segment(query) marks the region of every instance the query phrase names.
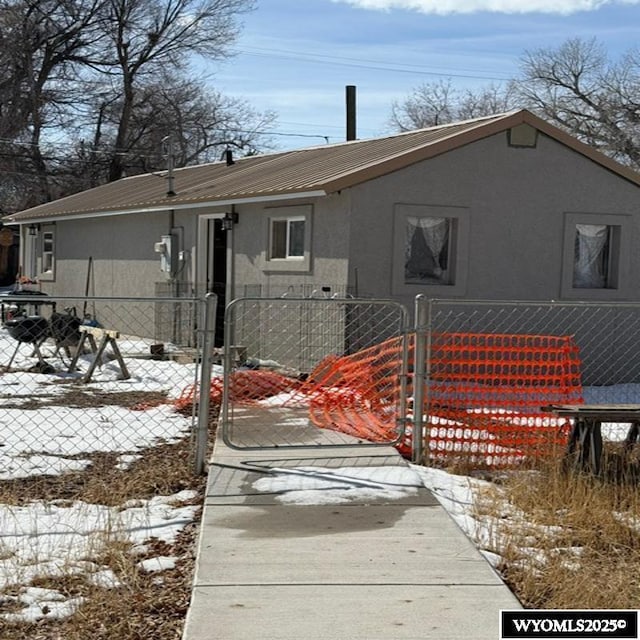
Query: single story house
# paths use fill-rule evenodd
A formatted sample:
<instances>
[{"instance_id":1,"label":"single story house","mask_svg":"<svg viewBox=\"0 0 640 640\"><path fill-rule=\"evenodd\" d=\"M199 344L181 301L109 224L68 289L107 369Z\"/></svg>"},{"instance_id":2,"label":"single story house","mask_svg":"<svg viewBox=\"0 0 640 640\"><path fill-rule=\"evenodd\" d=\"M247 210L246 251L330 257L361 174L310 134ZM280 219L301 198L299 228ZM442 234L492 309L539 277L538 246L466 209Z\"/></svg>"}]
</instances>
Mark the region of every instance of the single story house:
<instances>
[{"instance_id":1,"label":"single story house","mask_svg":"<svg viewBox=\"0 0 640 640\"><path fill-rule=\"evenodd\" d=\"M148 296L216 291L224 301L240 296L345 295L395 299L411 308L418 292L431 297L497 300L568 300L621 301L640 300L640 199L640 176L528 111L522 110L384 137L266 154L177 169L173 172L133 176L7 216L3 222L20 226L22 275L38 280L44 292L58 296L82 296L87 292L101 296Z\"/></svg>"}]
</instances>

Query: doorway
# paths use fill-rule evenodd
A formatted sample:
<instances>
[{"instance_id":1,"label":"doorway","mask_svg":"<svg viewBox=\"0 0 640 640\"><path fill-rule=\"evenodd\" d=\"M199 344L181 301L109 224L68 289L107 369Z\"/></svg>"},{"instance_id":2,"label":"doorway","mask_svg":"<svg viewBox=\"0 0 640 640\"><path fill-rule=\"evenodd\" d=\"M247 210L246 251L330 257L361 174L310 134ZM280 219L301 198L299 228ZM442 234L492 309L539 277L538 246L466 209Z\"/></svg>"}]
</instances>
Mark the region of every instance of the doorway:
<instances>
[{"instance_id":1,"label":"doorway","mask_svg":"<svg viewBox=\"0 0 640 640\"><path fill-rule=\"evenodd\" d=\"M214 346L219 347L223 346L224 336L224 321L226 301L227 269L227 235L222 226L221 218L207 218L206 223L206 235L207 241L205 274L206 278L206 292L215 294L217 299Z\"/></svg>"}]
</instances>

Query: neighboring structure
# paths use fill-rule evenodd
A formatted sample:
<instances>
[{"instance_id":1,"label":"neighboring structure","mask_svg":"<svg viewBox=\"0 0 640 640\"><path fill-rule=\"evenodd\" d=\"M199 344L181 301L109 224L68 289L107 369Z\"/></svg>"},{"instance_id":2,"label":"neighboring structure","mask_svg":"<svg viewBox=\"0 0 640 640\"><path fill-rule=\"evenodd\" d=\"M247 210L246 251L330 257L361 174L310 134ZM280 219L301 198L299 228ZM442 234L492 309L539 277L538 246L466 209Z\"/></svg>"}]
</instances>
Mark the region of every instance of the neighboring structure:
<instances>
[{"instance_id":1,"label":"neighboring structure","mask_svg":"<svg viewBox=\"0 0 640 640\"><path fill-rule=\"evenodd\" d=\"M179 169L172 176L153 174L131 177L8 216L4 223L21 225L22 275L38 278L43 291L56 295L153 296L159 291L179 293L215 291L222 296L341 295L393 298L409 306L417 293L439 298L620 301L640 299L640 202L640 175L608 158L525 110L380 138L263 155Z\"/></svg>"},{"instance_id":2,"label":"neighboring structure","mask_svg":"<svg viewBox=\"0 0 640 640\"><path fill-rule=\"evenodd\" d=\"M15 228L3 226L0 229L0 286L9 286L14 284L19 275L19 236Z\"/></svg>"}]
</instances>

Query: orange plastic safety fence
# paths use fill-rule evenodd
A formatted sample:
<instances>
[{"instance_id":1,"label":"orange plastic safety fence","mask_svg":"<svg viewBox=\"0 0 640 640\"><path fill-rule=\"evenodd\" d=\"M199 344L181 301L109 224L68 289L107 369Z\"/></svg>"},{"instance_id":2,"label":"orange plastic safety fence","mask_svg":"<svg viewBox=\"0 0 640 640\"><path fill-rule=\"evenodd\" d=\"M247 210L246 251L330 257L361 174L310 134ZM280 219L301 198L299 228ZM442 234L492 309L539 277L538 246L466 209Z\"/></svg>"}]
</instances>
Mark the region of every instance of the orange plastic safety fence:
<instances>
[{"instance_id":1,"label":"orange plastic safety fence","mask_svg":"<svg viewBox=\"0 0 640 640\"><path fill-rule=\"evenodd\" d=\"M541 407L548 404L574 404L582 402L579 353L573 338L568 336L442 332L432 334L429 349L429 373L425 387L424 434L431 457L446 463L464 460L483 467L503 467L517 464L525 458L544 456L565 446L569 423L542 411ZM347 356L331 355L322 360L303 382L271 371L240 370L233 373L230 382L230 399L237 403L267 402L271 406L308 406L310 419L317 427L333 429L372 442L392 442L405 455L410 455L412 446L410 429L398 443L399 408L403 338L394 338ZM412 374L415 357L414 343L410 339L409 348L407 398L412 396ZM222 380L214 380L211 389L211 402L219 405L222 395Z\"/></svg>"},{"instance_id":2,"label":"orange plastic safety fence","mask_svg":"<svg viewBox=\"0 0 640 640\"><path fill-rule=\"evenodd\" d=\"M512 334L438 333L431 336L428 380L423 411L425 418L425 431L431 456L444 462L465 460L486 467L503 467L519 463L522 459L547 455L565 445L569 423L541 410L542 405L557 403L581 403L582 399L578 350L572 337ZM310 419L319 427L336 429L354 436L376 442L395 441L397 433L397 403L399 398L402 343L399 337L349 356L331 356L321 362L300 390L309 397ZM411 432L396 446L405 456L411 453ZM412 342L409 346L409 370L414 369L414 347Z\"/></svg>"},{"instance_id":3,"label":"orange plastic safety fence","mask_svg":"<svg viewBox=\"0 0 640 640\"><path fill-rule=\"evenodd\" d=\"M375 442L395 442L398 432L398 403L400 391L400 380L399 376L402 357L402 338L393 338L349 356L330 356L324 359L311 373L300 391L309 398L310 419L317 427L334 429L365 440Z\"/></svg>"},{"instance_id":4,"label":"orange plastic safety fence","mask_svg":"<svg viewBox=\"0 0 640 640\"><path fill-rule=\"evenodd\" d=\"M229 386L229 397L231 401L245 403L255 402L276 396L281 393L291 392L300 386L300 382L290 377L266 370L247 370L235 370L231 375ZM185 389L174 404L177 410L184 411L191 408L197 400L197 385L191 385ZM210 408L218 407L222 404L223 388L223 378L213 378L210 387Z\"/></svg>"},{"instance_id":5,"label":"orange plastic safety fence","mask_svg":"<svg viewBox=\"0 0 640 640\"><path fill-rule=\"evenodd\" d=\"M509 466L528 458L546 455L563 449L570 424L540 410L542 406L550 404L574 404L583 402L578 349L571 336L558 336L507 334L441 333L432 336L428 398L431 456L444 459L466 459L489 466Z\"/></svg>"}]
</instances>

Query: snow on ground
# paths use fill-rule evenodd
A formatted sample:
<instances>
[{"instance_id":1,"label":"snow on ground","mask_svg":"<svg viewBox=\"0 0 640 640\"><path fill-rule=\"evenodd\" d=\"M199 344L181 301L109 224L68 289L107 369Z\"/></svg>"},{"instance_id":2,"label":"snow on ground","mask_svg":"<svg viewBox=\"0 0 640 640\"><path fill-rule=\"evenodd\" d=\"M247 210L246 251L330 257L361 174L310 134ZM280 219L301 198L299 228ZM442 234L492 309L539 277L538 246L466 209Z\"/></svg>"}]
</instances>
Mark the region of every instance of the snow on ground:
<instances>
[{"instance_id":1,"label":"snow on ground","mask_svg":"<svg viewBox=\"0 0 640 640\"><path fill-rule=\"evenodd\" d=\"M90 582L110 589L119 585L112 571L92 561L105 540L114 537L129 539L140 553L150 537L170 542L196 516L197 508L183 504L194 497L188 491L172 496L158 496L150 500L133 501L116 508L76 501L33 502L18 506L0 505L0 590L12 587L11 594L0 597L0 618L7 620L28 620L69 615L82 601L67 598L55 590L29 586L35 576L81 573ZM120 452L119 466L136 459L137 452L160 441L171 441L187 434L192 420L175 412L170 403L136 411L117 406L91 407L51 406L51 402L67 392L76 374L44 375L22 371L3 372L0 376L0 479L57 473L86 466L89 454L97 452ZM303 467L274 470L254 483L257 490L277 494L280 501L287 504L342 504L357 500L398 500L416 493L419 487L426 486L495 566L500 558L491 552L493 523L477 516L474 506L477 493L483 490L483 480L453 475L441 470L411 465L337 469ZM85 389L102 393L163 391L171 401L195 382L196 366L133 357L148 350L148 343L130 340L120 344L132 378L120 381L120 369L114 361L105 361ZM640 385L622 385L605 389L585 389L585 402L640 402ZM140 567L149 573L173 568L175 557L161 556L141 560ZM20 346L12 367L24 370L34 363L26 346ZM16 344L0 329L0 353L9 358ZM283 395L264 404L293 404L294 397ZM11 611L2 613L2 602L10 604ZM84 370L89 362L83 357L78 365ZM31 436L35 430L39 434L36 443Z\"/></svg>"},{"instance_id":2,"label":"snow on ground","mask_svg":"<svg viewBox=\"0 0 640 640\"><path fill-rule=\"evenodd\" d=\"M0 480L58 474L87 467L91 453L119 453L117 466L122 469L140 456L137 452L161 442L169 442L185 437L191 428L192 419L177 412L172 403L195 382L196 365L134 357L149 351L147 343L134 340L118 341L131 377L123 381L117 363L107 358L96 370L90 384L76 384L77 380L88 367L89 359L84 356L78 361L80 372L69 374L63 361L55 358L49 344L42 347L43 354L59 370L55 374L44 374L26 371L37 362L29 345L20 345L10 371L3 371L17 343L0 331L0 379ZM81 598L68 598L58 591L30 586L35 577L81 574L89 583L108 588L118 587L118 579L112 571L94 562L108 540L128 540L136 553L149 552L145 542L153 538L172 543L180 531L196 517L199 507L184 504L195 498L194 492L186 491L172 496L157 496L149 500L138 500L114 507L75 501L35 501L18 506L0 504L0 620L29 621L70 615L81 603ZM167 402L136 409L100 401L74 407L73 399L65 403L65 394L98 395L100 400L115 394L153 392L166 394ZM145 572L160 572L175 567L176 558L159 556L141 560L140 567Z\"/></svg>"},{"instance_id":3,"label":"snow on ground","mask_svg":"<svg viewBox=\"0 0 640 640\"><path fill-rule=\"evenodd\" d=\"M34 412L17 409L5 409L0 412L0 478L20 477L56 473L66 470L83 468L89 464L89 459L72 459L68 457L99 452L123 451L129 452L145 448L163 440L170 441L183 437L191 424L191 419L177 413L171 405L164 404L142 411L134 411L115 406L88 408L47 407L37 410L37 428L34 424Z\"/></svg>"},{"instance_id":4,"label":"snow on ground","mask_svg":"<svg viewBox=\"0 0 640 640\"><path fill-rule=\"evenodd\" d=\"M107 360L96 370L89 384L75 384L90 364L90 355L80 357L78 364L79 371L72 374L66 372L69 359L54 358L52 346L45 344L41 349L58 371L54 374L31 373L26 370L35 363L30 345L21 345L10 371L3 371L0 376L0 479L60 473L66 470L82 469L89 464L89 458L82 458L82 454L117 451L129 456L140 450L162 441L171 442L184 436L191 427L191 418L176 413L170 403L195 383L196 364L182 364L172 361L126 356L130 353L145 353L141 342L128 339L121 346L130 375L129 379L121 380L121 371L115 360ZM65 394L78 391L86 393L166 393L168 403L142 411L135 411L113 405L96 407L50 406ZM16 345L3 328L0 332L0 354L8 359Z\"/></svg>"},{"instance_id":5,"label":"snow on ground","mask_svg":"<svg viewBox=\"0 0 640 640\"><path fill-rule=\"evenodd\" d=\"M303 467L292 468L270 468L271 474L256 481L253 486L257 491L279 494L277 499L284 504L306 505L313 504L344 504L355 501L372 501L377 499L398 500L415 493L422 484L420 477L411 469L403 466L344 467L339 470L319 467Z\"/></svg>"},{"instance_id":6,"label":"snow on ground","mask_svg":"<svg viewBox=\"0 0 640 640\"><path fill-rule=\"evenodd\" d=\"M117 539L124 535L141 551L145 550L144 542L152 537L171 543L183 526L193 520L198 507L179 505L194 497L194 493L185 491L173 496L158 496L151 499L117 507L109 507L77 501L70 504L61 502L56 503L36 502L23 506L0 505L0 589L7 588L18 575L21 583L27 583L36 576L55 576L85 572L88 568L91 574L103 571L105 567L93 566L87 560L101 545L105 539Z\"/></svg>"}]
</instances>

